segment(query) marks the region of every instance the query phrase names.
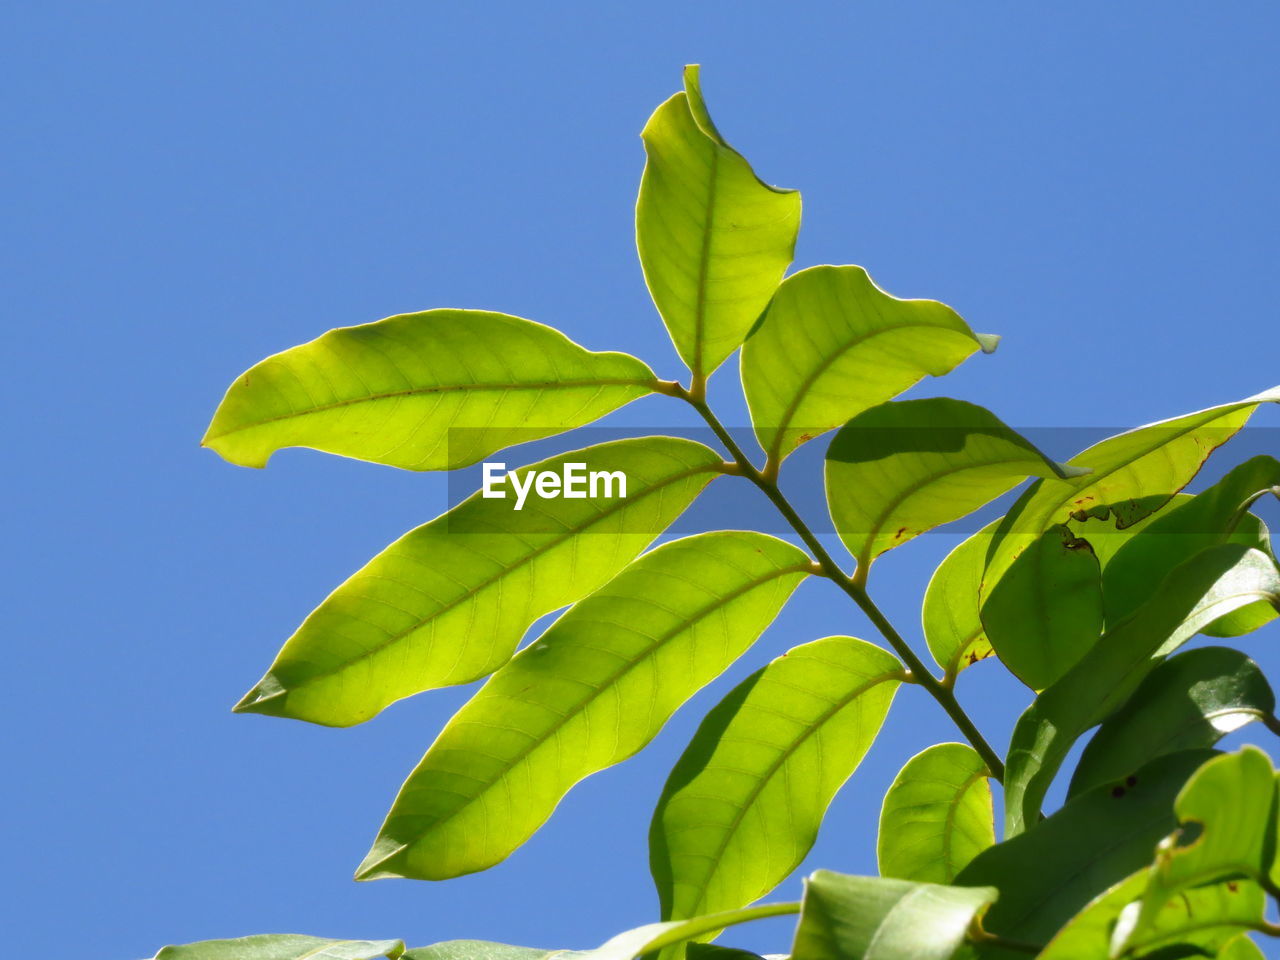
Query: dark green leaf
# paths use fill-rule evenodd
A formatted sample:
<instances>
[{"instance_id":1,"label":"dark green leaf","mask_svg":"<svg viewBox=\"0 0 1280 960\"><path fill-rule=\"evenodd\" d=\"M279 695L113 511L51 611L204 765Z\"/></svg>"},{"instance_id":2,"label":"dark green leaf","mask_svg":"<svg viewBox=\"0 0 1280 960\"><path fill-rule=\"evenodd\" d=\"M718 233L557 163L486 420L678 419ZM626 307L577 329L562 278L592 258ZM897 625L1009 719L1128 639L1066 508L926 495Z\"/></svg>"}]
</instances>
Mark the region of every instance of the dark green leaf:
<instances>
[{"instance_id":1,"label":"dark green leaf","mask_svg":"<svg viewBox=\"0 0 1280 960\"><path fill-rule=\"evenodd\" d=\"M393 960L400 958L404 951L404 943L398 940L368 941L330 939L299 935L281 934L277 935L258 935L235 939L206 941L178 946L167 946L160 950L153 960L321 960L373 960L384 957Z\"/></svg>"},{"instance_id":2,"label":"dark green leaf","mask_svg":"<svg viewBox=\"0 0 1280 960\"><path fill-rule=\"evenodd\" d=\"M506 858L545 821L566 792L581 779L635 754L651 740L680 705L732 663L759 636L811 568L807 556L794 546L756 532L705 533L663 545L639 558L605 586L570 609L536 641L501 668L452 719L405 784L358 876L361 880L389 876L442 879L484 869Z\"/></svg>"},{"instance_id":3,"label":"dark green leaf","mask_svg":"<svg viewBox=\"0 0 1280 960\"><path fill-rule=\"evenodd\" d=\"M966 515L1011 489L1028 476L1062 476L1064 470L984 408L943 397L909 401L884 403L863 412L848 422L833 439L826 457L826 486L828 503L835 528L855 558L862 577L874 558L928 530Z\"/></svg>"},{"instance_id":4,"label":"dark green leaf","mask_svg":"<svg viewBox=\"0 0 1280 960\"><path fill-rule=\"evenodd\" d=\"M1093 898L1150 861L1155 846L1176 824L1172 807L1180 789L1212 753L1202 749L1162 757L1141 768L1129 778L1104 784L1069 801L1059 810L1022 833L979 854L955 880L959 885L992 885L1000 890L1000 899L984 920L986 930L1018 941L1043 943Z\"/></svg>"},{"instance_id":5,"label":"dark green leaf","mask_svg":"<svg viewBox=\"0 0 1280 960\"><path fill-rule=\"evenodd\" d=\"M202 442L232 463L262 468L276 449L304 447L414 470L450 469L475 463L510 445L556 434L592 421L653 390L657 378L643 362L622 353L591 353L550 327L517 317L481 311L443 309L397 316L373 323L333 330L314 340L263 360L232 383Z\"/></svg>"},{"instance_id":6,"label":"dark green leaf","mask_svg":"<svg viewBox=\"0 0 1280 960\"><path fill-rule=\"evenodd\" d=\"M554 457L518 471L523 478L540 469L561 473L563 463L585 463L587 471L621 471L627 478L627 496L544 499L529 496L521 512L513 512L514 499L484 498L479 492L442 516L400 538L339 587L308 618L284 646L264 679L243 699L236 709L340 726L362 722L396 700L436 687L468 682L488 674L508 660L521 636L537 618L591 593L618 572L684 510L720 470L722 459L708 447L686 440L652 437L617 441Z\"/></svg>"},{"instance_id":7,"label":"dark green leaf","mask_svg":"<svg viewBox=\"0 0 1280 960\"><path fill-rule=\"evenodd\" d=\"M647 158L637 205L637 240L640 259L651 295L683 360L698 377L709 376L741 343L766 306L793 257L802 204L798 192L771 187L759 180L746 160L726 143L711 121L700 91L698 66L688 66L684 74L684 90L660 105L642 132Z\"/></svg>"},{"instance_id":8,"label":"dark green leaf","mask_svg":"<svg viewBox=\"0 0 1280 960\"><path fill-rule=\"evenodd\" d=\"M1036 819L1043 797L1072 744L1085 732L1121 706L1156 664L1156 658L1171 653L1208 623L1259 599L1280 603L1280 576L1271 557L1233 543L1208 549L1178 568L1162 583L1156 595L1131 616L1114 627L1067 674L1042 693L1016 724L1007 758L1005 786L1006 836L1015 836Z\"/></svg>"},{"instance_id":9,"label":"dark green leaf","mask_svg":"<svg viewBox=\"0 0 1280 960\"><path fill-rule=\"evenodd\" d=\"M957 887L873 877L850 876L819 870L807 880L791 960L948 960L956 953L975 918L996 899L997 891L989 887Z\"/></svg>"},{"instance_id":10,"label":"dark green leaf","mask_svg":"<svg viewBox=\"0 0 1280 960\"><path fill-rule=\"evenodd\" d=\"M859 764L880 728L905 671L894 656L876 646L848 637L830 637L794 648L748 678L709 713L670 776L656 810L650 832L650 860L665 918L679 918L742 906L768 893L798 865L811 847L831 798Z\"/></svg>"},{"instance_id":11,"label":"dark green leaf","mask_svg":"<svg viewBox=\"0 0 1280 960\"><path fill-rule=\"evenodd\" d=\"M819 266L803 270L787 278L778 289L761 322L744 345L741 364L743 384L756 434L774 469L793 449L841 424L862 411L895 397L927 375L942 376L978 350L993 351L998 338L975 334L951 308L931 300L899 300L877 287L863 268L856 266Z\"/></svg>"},{"instance_id":12,"label":"dark green leaf","mask_svg":"<svg viewBox=\"0 0 1280 960\"><path fill-rule=\"evenodd\" d=\"M1102 580L1098 560L1088 542L1074 537L1068 528L1060 525L1049 529L1017 557L981 606L981 619L987 638L1006 667L1034 690L1042 690L1061 678L1099 640L1104 623Z\"/></svg>"},{"instance_id":13,"label":"dark green leaf","mask_svg":"<svg viewBox=\"0 0 1280 960\"><path fill-rule=\"evenodd\" d=\"M1150 673L1120 710L1107 719L1088 744L1072 776L1069 797L1109 781L1121 780L1155 757L1183 750L1212 747L1224 736L1250 722L1272 715L1276 704L1272 689L1256 663L1237 650L1209 646L1181 653L1163 662Z\"/></svg>"},{"instance_id":14,"label":"dark green leaf","mask_svg":"<svg viewBox=\"0 0 1280 960\"><path fill-rule=\"evenodd\" d=\"M980 756L971 747L956 742L931 746L907 762L886 794L880 818L877 854L881 876L931 883L949 884L975 856L995 843L991 790L987 779L990 775Z\"/></svg>"}]
</instances>

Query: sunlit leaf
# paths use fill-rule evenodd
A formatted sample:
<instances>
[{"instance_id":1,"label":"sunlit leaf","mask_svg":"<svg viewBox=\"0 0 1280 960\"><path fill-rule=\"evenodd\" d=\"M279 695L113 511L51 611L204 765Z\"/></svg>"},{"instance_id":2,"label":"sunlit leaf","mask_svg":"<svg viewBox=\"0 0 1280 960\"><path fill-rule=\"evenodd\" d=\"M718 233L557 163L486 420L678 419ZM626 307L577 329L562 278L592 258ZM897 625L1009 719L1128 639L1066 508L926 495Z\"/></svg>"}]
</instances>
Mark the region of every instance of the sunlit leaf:
<instances>
[{"instance_id":1,"label":"sunlit leaf","mask_svg":"<svg viewBox=\"0 0 1280 960\"><path fill-rule=\"evenodd\" d=\"M531 494L517 513L512 499L485 498L479 492L445 514L398 539L331 594L286 643L264 679L243 699L236 709L340 726L363 722L394 701L428 689L475 680L506 662L526 629L541 616L589 594L611 578L662 532L718 473L722 460L711 449L688 440L651 437L617 441L554 457L518 471L521 478L542 470L560 473L565 463L584 463L588 471L618 471L626 476L626 497L606 496L602 485L596 497L541 499Z\"/></svg>"},{"instance_id":2,"label":"sunlit leaf","mask_svg":"<svg viewBox=\"0 0 1280 960\"><path fill-rule=\"evenodd\" d=\"M956 742L931 746L907 762L886 794L880 818L877 850L879 870L882 876L929 883L949 884L975 856L995 843L992 800L986 765L973 748Z\"/></svg>"},{"instance_id":3,"label":"sunlit leaf","mask_svg":"<svg viewBox=\"0 0 1280 960\"><path fill-rule=\"evenodd\" d=\"M681 357L697 377L708 376L741 344L774 292L793 256L801 209L800 193L771 187L757 178L747 161L724 141L710 118L700 91L698 66L688 66L684 73L684 89L659 106L642 132L647 158L636 211L638 252L650 292Z\"/></svg>"},{"instance_id":4,"label":"sunlit leaf","mask_svg":"<svg viewBox=\"0 0 1280 960\"><path fill-rule=\"evenodd\" d=\"M984 928L998 935L1023 942L1044 942L1095 896L1149 862L1156 845L1176 824L1172 807L1180 789L1212 753L1201 749L1160 757L1125 779L1104 784L1077 797L1023 833L982 852L956 878L957 884L997 887L1001 897L984 919Z\"/></svg>"},{"instance_id":5,"label":"sunlit leaf","mask_svg":"<svg viewBox=\"0 0 1280 960\"><path fill-rule=\"evenodd\" d=\"M875 557L937 526L963 517L1009 490L1028 477L1060 476L1071 472L1050 460L986 409L945 397L884 403L863 412L848 422L832 440L825 463L827 500L835 527L863 573Z\"/></svg>"},{"instance_id":6,"label":"sunlit leaf","mask_svg":"<svg viewBox=\"0 0 1280 960\"><path fill-rule=\"evenodd\" d=\"M1069 460L1070 465L1089 468L1092 473L1072 480L1046 479L1032 485L1007 514L990 549L983 590L991 590L1016 557L1050 527L1076 517L1111 518L1118 527L1128 527L1159 508L1190 481L1211 454L1243 427L1259 404L1280 401L1280 386L1246 399L1147 425L1101 441Z\"/></svg>"},{"instance_id":7,"label":"sunlit leaf","mask_svg":"<svg viewBox=\"0 0 1280 960\"><path fill-rule=\"evenodd\" d=\"M206 941L178 946L166 946L157 953L154 960L374 960L381 958L396 960L404 953L404 943L398 940L369 941L328 939L301 935L281 934L277 935L258 935L235 939Z\"/></svg>"},{"instance_id":8,"label":"sunlit leaf","mask_svg":"<svg viewBox=\"0 0 1280 960\"><path fill-rule=\"evenodd\" d=\"M848 637L830 637L794 648L745 680L708 714L670 776L656 810L650 832L650 860L665 917L678 918L742 906L761 897L786 878L811 848L824 814L834 794L856 768L877 734L905 672L895 656L871 644Z\"/></svg>"},{"instance_id":9,"label":"sunlit leaf","mask_svg":"<svg viewBox=\"0 0 1280 960\"><path fill-rule=\"evenodd\" d=\"M973 920L996 899L997 891L989 887L958 887L875 877L849 876L820 870L807 879L791 960L949 960L963 942Z\"/></svg>"},{"instance_id":10,"label":"sunlit leaf","mask_svg":"<svg viewBox=\"0 0 1280 960\"><path fill-rule=\"evenodd\" d=\"M712 935L724 928L758 919L797 913L800 908L800 903L776 903L749 907L679 920L649 924L617 935L598 948L575 955L582 960L632 960L636 957L646 956L663 948Z\"/></svg>"},{"instance_id":11,"label":"sunlit leaf","mask_svg":"<svg viewBox=\"0 0 1280 960\"><path fill-rule=\"evenodd\" d=\"M963 541L948 554L932 575L925 593L922 610L922 625L926 642L937 663L951 676L992 654L993 650L985 634L980 617L980 594L987 550L999 519Z\"/></svg>"},{"instance_id":12,"label":"sunlit leaf","mask_svg":"<svg viewBox=\"0 0 1280 960\"><path fill-rule=\"evenodd\" d=\"M1035 820L1046 791L1074 741L1122 705L1156 664L1155 657L1169 654L1207 624L1228 613L1261 599L1271 603L1280 602L1280 574L1270 556L1232 543L1208 549L1178 568L1164 580L1156 594L1130 617L1113 627L1069 672L1042 693L1016 724L1007 758L1005 784L1005 836L1014 836Z\"/></svg>"},{"instance_id":13,"label":"sunlit leaf","mask_svg":"<svg viewBox=\"0 0 1280 960\"><path fill-rule=\"evenodd\" d=\"M441 879L484 869L504 859L538 829L573 784L640 751L657 733L674 711L699 689L717 676L757 639L810 569L809 557L792 545L760 533L719 531L666 543L635 561L610 582L569 610L535 642L498 670L449 723L406 782L358 875L362 880L388 876Z\"/></svg>"},{"instance_id":14,"label":"sunlit leaf","mask_svg":"<svg viewBox=\"0 0 1280 960\"><path fill-rule=\"evenodd\" d=\"M453 940L410 950L404 954L403 960L571 960L582 957L582 952L560 950L544 950L483 941L465 940Z\"/></svg>"},{"instance_id":15,"label":"sunlit leaf","mask_svg":"<svg viewBox=\"0 0 1280 960\"><path fill-rule=\"evenodd\" d=\"M396 316L370 324L332 330L315 340L267 358L239 377L229 388L202 442L232 463L261 468L277 449L304 447L413 470L451 469L475 463L506 446L556 434L592 421L652 390L657 378L644 363L626 354L589 352L549 326L503 314L471 310L442 309Z\"/></svg>"},{"instance_id":16,"label":"sunlit leaf","mask_svg":"<svg viewBox=\"0 0 1280 960\"><path fill-rule=\"evenodd\" d=\"M1253 721L1270 717L1276 707L1272 689L1256 663L1238 650L1209 646L1177 654L1156 667L1121 708L1104 722L1086 747L1072 777L1069 796L1109 781L1121 780L1155 757L1182 750L1213 747L1223 736Z\"/></svg>"},{"instance_id":17,"label":"sunlit leaf","mask_svg":"<svg viewBox=\"0 0 1280 960\"><path fill-rule=\"evenodd\" d=\"M742 380L756 434L774 466L801 444L846 422L852 417L903 392L927 375L940 376L949 372L977 350L993 351L999 338L975 334L953 309L932 300L901 300L883 292L860 266L817 266L793 274L780 285L761 322L742 347Z\"/></svg>"},{"instance_id":18,"label":"sunlit leaf","mask_svg":"<svg viewBox=\"0 0 1280 960\"><path fill-rule=\"evenodd\" d=\"M1045 532L1017 558L981 606L981 618L986 637L1006 667L1035 691L1044 689L1063 676L1099 639L1104 623L1102 579L1098 561L1087 541L1073 537L1068 527L1059 525Z\"/></svg>"}]
</instances>

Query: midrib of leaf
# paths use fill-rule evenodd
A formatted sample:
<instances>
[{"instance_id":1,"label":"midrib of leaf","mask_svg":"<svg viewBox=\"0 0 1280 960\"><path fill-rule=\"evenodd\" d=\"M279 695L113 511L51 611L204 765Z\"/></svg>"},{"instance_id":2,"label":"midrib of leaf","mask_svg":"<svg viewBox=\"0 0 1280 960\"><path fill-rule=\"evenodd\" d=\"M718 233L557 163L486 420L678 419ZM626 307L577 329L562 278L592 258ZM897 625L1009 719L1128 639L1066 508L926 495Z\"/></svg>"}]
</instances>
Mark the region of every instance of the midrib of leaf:
<instances>
[{"instance_id":1,"label":"midrib of leaf","mask_svg":"<svg viewBox=\"0 0 1280 960\"><path fill-rule=\"evenodd\" d=\"M786 747L770 765L750 791L746 800L740 805L713 856L704 858L717 865L748 811L780 768L808 738L816 734L827 721L847 705L880 683L895 679L901 679L902 673L901 669L887 672L872 678L845 696L837 700L803 731L799 737ZM704 881L701 890L691 909L695 911L705 900L707 885ZM714 874L714 868L708 876Z\"/></svg>"},{"instance_id":2,"label":"midrib of leaf","mask_svg":"<svg viewBox=\"0 0 1280 960\"><path fill-rule=\"evenodd\" d=\"M959 872L954 869L952 861L952 834L958 812L970 788L976 783L990 775L988 771L984 768L966 778L952 799L948 801L947 809L944 818L943 849L943 856L947 883L951 883Z\"/></svg>"},{"instance_id":3,"label":"midrib of leaf","mask_svg":"<svg viewBox=\"0 0 1280 960\"><path fill-rule=\"evenodd\" d=\"M566 528L553 536L551 540L530 551L521 558L435 610L429 615L351 658L340 663L330 673L336 672L374 656L414 632L485 590L511 573L613 514L634 505L654 493L660 492L674 483L703 472L719 473L722 464L714 463L681 471L645 488L638 496L610 504L602 511L594 515L586 522ZM257 704L288 693L290 689L301 689L316 680L327 675L310 678L295 686L252 701Z\"/></svg>"},{"instance_id":4,"label":"midrib of leaf","mask_svg":"<svg viewBox=\"0 0 1280 960\"><path fill-rule=\"evenodd\" d=\"M705 219L698 272L695 307L695 339L693 377L694 382L703 378L706 300L706 296L712 235L715 219L715 208L718 189L719 146L712 142L712 149L707 199L705 206ZM689 113L693 116L692 106Z\"/></svg>"},{"instance_id":5,"label":"midrib of leaf","mask_svg":"<svg viewBox=\"0 0 1280 960\"><path fill-rule=\"evenodd\" d=\"M429 829L434 830L456 817L490 791L505 781L512 771L533 753L542 747L571 721L579 716L607 690L611 689L617 682L671 640L702 620L741 597L766 584L786 575L809 571L810 565L807 561L783 569L777 570L746 584L698 609L683 623L658 637L650 638L653 642L634 659L607 677L567 713L560 715L542 739L531 743L510 759L505 773L486 784L482 790L468 799L466 803L446 817L434 822ZM405 842L377 863L384 863L413 845Z\"/></svg>"},{"instance_id":6,"label":"midrib of leaf","mask_svg":"<svg viewBox=\"0 0 1280 960\"><path fill-rule=\"evenodd\" d=\"M875 950L882 937L891 926L890 920L894 915L907 908L912 900L926 893L925 887L916 887L910 890L893 904L878 924L872 936L868 942L863 955L868 958L877 958Z\"/></svg>"},{"instance_id":7,"label":"midrib of leaf","mask_svg":"<svg viewBox=\"0 0 1280 960\"><path fill-rule=\"evenodd\" d=\"M569 389L598 386L647 386L657 383L655 377L643 378L589 378L573 380L552 380L511 383L483 382L455 384L441 384L368 394L354 398L313 405L305 409L249 422L205 437L204 442L220 439L238 432L285 420L300 418L364 403L422 395L451 392L496 392L500 394L521 390Z\"/></svg>"},{"instance_id":8,"label":"midrib of leaf","mask_svg":"<svg viewBox=\"0 0 1280 960\"><path fill-rule=\"evenodd\" d=\"M856 559L858 566L863 567L871 561L870 553L874 546L874 541L883 531L885 522L896 508L900 506L925 487L940 479L975 470L1015 463L1023 462L1022 458L1008 458L1000 460L987 461L979 464L964 466L957 469L943 469L934 472L910 484L902 490L900 494L871 521L867 544ZM837 464L842 461L832 461Z\"/></svg>"},{"instance_id":9,"label":"midrib of leaf","mask_svg":"<svg viewBox=\"0 0 1280 960\"><path fill-rule=\"evenodd\" d=\"M937 328L938 324L915 322L907 322L860 334L840 346L823 358L814 370L803 377L800 385L785 409L773 441L767 454L769 461L775 461L779 455L786 431L791 428L791 421L800 406L819 377L846 354L861 344L878 336L913 328ZM948 331L963 335L960 331Z\"/></svg>"}]
</instances>

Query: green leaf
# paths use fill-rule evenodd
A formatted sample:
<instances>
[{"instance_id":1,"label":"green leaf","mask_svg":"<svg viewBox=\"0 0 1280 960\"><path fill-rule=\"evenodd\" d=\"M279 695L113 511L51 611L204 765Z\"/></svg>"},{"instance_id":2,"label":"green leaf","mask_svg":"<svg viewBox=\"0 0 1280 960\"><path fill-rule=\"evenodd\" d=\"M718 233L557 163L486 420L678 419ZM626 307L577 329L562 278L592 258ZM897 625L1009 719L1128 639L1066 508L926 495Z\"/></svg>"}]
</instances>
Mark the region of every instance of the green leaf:
<instances>
[{"instance_id":1,"label":"green leaf","mask_svg":"<svg viewBox=\"0 0 1280 960\"><path fill-rule=\"evenodd\" d=\"M1147 425L1101 441L1067 461L1070 465L1091 469L1090 475L1066 480L1046 479L1032 485L1007 514L990 549L983 591L991 590L1017 556L1051 526L1075 519L1112 517L1119 528L1128 527L1158 509L1191 480L1214 450L1232 437L1244 425L1260 403L1280 401L1280 386L1246 399Z\"/></svg>"},{"instance_id":2,"label":"green leaf","mask_svg":"<svg viewBox=\"0 0 1280 960\"><path fill-rule=\"evenodd\" d=\"M589 352L549 326L504 314L471 310L442 309L391 317L377 322L333 330L315 340L266 358L234 381L217 410L202 443L237 465L262 468L276 449L303 447L413 470L451 469L472 464L507 446L557 434L592 421L653 390L657 379L644 363L626 354Z\"/></svg>"},{"instance_id":3,"label":"green leaf","mask_svg":"<svg viewBox=\"0 0 1280 960\"><path fill-rule=\"evenodd\" d=\"M401 957L405 949L402 940L371 941L330 939L299 935L280 934L276 935L258 935L235 939L206 941L178 946L166 946L157 953L154 960L373 960L384 957L393 960Z\"/></svg>"},{"instance_id":4,"label":"green leaf","mask_svg":"<svg viewBox=\"0 0 1280 960\"><path fill-rule=\"evenodd\" d=\"M759 955L748 951L713 944L697 943L689 943L686 947L686 960L766 960Z\"/></svg>"},{"instance_id":5,"label":"green leaf","mask_svg":"<svg viewBox=\"0 0 1280 960\"><path fill-rule=\"evenodd\" d=\"M808 556L794 546L760 533L718 531L667 543L639 558L605 586L570 609L537 640L499 670L454 717L407 780L357 878L368 879L390 876L443 879L488 868L504 859L545 822L565 793L583 778L634 755L654 737L677 708L730 665L764 630L811 568Z\"/></svg>"},{"instance_id":6,"label":"green leaf","mask_svg":"<svg viewBox=\"0 0 1280 960\"><path fill-rule=\"evenodd\" d=\"M1221 960L1248 960L1260 956L1241 930L1256 929L1264 916L1265 896L1258 885L1240 880L1189 889L1166 905L1148 927L1141 942L1135 941L1125 957L1217 957ZM1131 919L1150 877L1150 868L1145 868L1120 882L1094 900L1055 935L1040 955L1040 960L1113 960L1121 954L1113 949L1114 934L1125 932L1120 919ZM1162 944L1170 947L1170 953L1158 953Z\"/></svg>"},{"instance_id":7,"label":"green leaf","mask_svg":"<svg viewBox=\"0 0 1280 960\"><path fill-rule=\"evenodd\" d=\"M943 397L884 403L863 412L848 422L834 438L827 453L825 470L827 498L835 528L854 557L862 576L874 558L928 530L966 515L1009 490L1028 476L1063 476L1064 470L984 408Z\"/></svg>"},{"instance_id":8,"label":"green leaf","mask_svg":"<svg viewBox=\"0 0 1280 960\"><path fill-rule=\"evenodd\" d=\"M1269 456L1257 456L1237 466L1211 487L1163 514L1124 544L1107 566L1104 583L1107 622L1114 623L1136 610L1151 594L1158 583L1179 564L1202 550L1220 543L1233 542L1266 549L1269 541L1259 520L1248 513L1249 506L1263 494L1275 492L1280 496L1280 462ZM1263 609L1273 617L1273 609L1264 603Z\"/></svg>"},{"instance_id":9,"label":"green leaf","mask_svg":"<svg viewBox=\"0 0 1280 960\"><path fill-rule=\"evenodd\" d=\"M410 950L404 954L403 960L569 960L582 957L582 952L559 950L544 950L483 941L465 940L453 940Z\"/></svg>"},{"instance_id":10,"label":"green leaf","mask_svg":"<svg viewBox=\"0 0 1280 960\"><path fill-rule=\"evenodd\" d=\"M901 300L883 292L860 266L817 266L796 273L781 283L761 322L744 344L741 362L742 380L756 434L774 469L795 448L904 391L927 375L943 376L979 349L990 353L999 338L975 334L953 309L932 300Z\"/></svg>"},{"instance_id":11,"label":"green leaf","mask_svg":"<svg viewBox=\"0 0 1280 960\"><path fill-rule=\"evenodd\" d=\"M617 935L598 948L576 955L582 960L632 960L636 957L645 956L666 947L713 935L723 928L749 921L799 912L800 904L792 902L759 905L681 920L649 924Z\"/></svg>"},{"instance_id":12,"label":"green leaf","mask_svg":"<svg viewBox=\"0 0 1280 960\"><path fill-rule=\"evenodd\" d=\"M1094 897L1151 860L1152 849L1174 827L1173 802L1180 789L1212 753L1203 749L1162 757L1143 767L1128 779L1102 785L1071 800L1058 811L1021 834L980 853L955 880L963 886L993 886L1000 890L1000 899L984 919L984 928L1003 937L1026 942L1044 942Z\"/></svg>"},{"instance_id":13,"label":"green leaf","mask_svg":"<svg viewBox=\"0 0 1280 960\"><path fill-rule=\"evenodd\" d=\"M1206 625L1221 616L1260 599L1280 603L1280 576L1271 557L1232 543L1208 549L1178 568L1164 580L1155 596L1130 617L1111 629L1072 669L1042 693L1016 724L1006 762L1005 790L1006 836L1015 836L1036 819L1046 791L1074 741L1122 705L1156 664L1155 657L1169 654Z\"/></svg>"},{"instance_id":14,"label":"green leaf","mask_svg":"<svg viewBox=\"0 0 1280 960\"><path fill-rule=\"evenodd\" d=\"M1063 676L1100 639L1104 622L1103 589L1099 561L1087 541L1074 537L1068 527L1060 525L1049 529L1019 555L981 606L981 618L987 638L1005 666L1033 690L1042 690Z\"/></svg>"},{"instance_id":15,"label":"green leaf","mask_svg":"<svg viewBox=\"0 0 1280 960\"><path fill-rule=\"evenodd\" d=\"M980 756L971 747L954 742L931 746L907 762L885 796L880 818L877 853L881 876L947 885L978 854L995 843L991 790L987 779L990 774Z\"/></svg>"},{"instance_id":16,"label":"green leaf","mask_svg":"<svg viewBox=\"0 0 1280 960\"><path fill-rule=\"evenodd\" d=\"M445 514L398 539L332 593L287 642L264 678L235 709L344 727L367 719L394 701L436 687L468 682L491 672L509 659L518 640L535 620L594 591L613 576L661 533L720 471L722 459L709 448L687 440L653 437L615 441L554 457L516 472L522 477L541 470L561 472L564 463L583 463L588 471L620 471L627 479L626 496L544 499L531 496L517 513L512 499L485 498L479 492Z\"/></svg>"},{"instance_id":17,"label":"green leaf","mask_svg":"<svg viewBox=\"0 0 1280 960\"><path fill-rule=\"evenodd\" d=\"M997 898L997 891L989 887L957 887L874 877L850 876L818 870L806 882L800 922L796 931L791 960L949 960L959 948L976 917Z\"/></svg>"},{"instance_id":18,"label":"green leaf","mask_svg":"<svg viewBox=\"0 0 1280 960\"><path fill-rule=\"evenodd\" d=\"M1276 706L1273 691L1257 664L1240 651L1218 647L1208 647L1183 652L1161 663L1143 681L1123 707L1106 720L1087 745L1073 775L1068 797L1109 781L1121 780L1155 757L1187 749L1213 747L1223 736L1253 721L1271 716Z\"/></svg>"},{"instance_id":19,"label":"green leaf","mask_svg":"<svg viewBox=\"0 0 1280 960\"><path fill-rule=\"evenodd\" d=\"M954 676L969 666L991 655L993 650L982 626L979 603L986 554L994 532L1000 521L996 520L963 541L947 555L931 577L923 600L922 623L925 638L932 655L948 676Z\"/></svg>"},{"instance_id":20,"label":"green leaf","mask_svg":"<svg viewBox=\"0 0 1280 960\"><path fill-rule=\"evenodd\" d=\"M774 188L759 180L746 160L725 142L711 121L700 91L698 66L684 68L684 89L659 106L641 133L647 157L636 210L638 252L649 291L679 353L697 380L710 375L741 343L769 301L792 258L802 210L799 192Z\"/></svg>"},{"instance_id":21,"label":"green leaf","mask_svg":"<svg viewBox=\"0 0 1280 960\"><path fill-rule=\"evenodd\" d=\"M1261 883L1273 883L1280 875L1276 853L1277 829L1277 775L1265 753L1252 746L1221 757L1204 764L1178 797L1175 806L1180 829L1161 842L1140 909L1131 914L1134 921L1116 934L1121 942L1136 942L1145 936L1162 907L1184 890L1242 875Z\"/></svg>"},{"instance_id":22,"label":"green leaf","mask_svg":"<svg viewBox=\"0 0 1280 960\"><path fill-rule=\"evenodd\" d=\"M786 878L810 849L830 800L856 768L878 732L905 671L893 655L867 642L847 637L830 637L793 648L744 681L708 714L667 780L650 829L650 861L665 918L681 918L740 906L761 897Z\"/></svg>"}]
</instances>

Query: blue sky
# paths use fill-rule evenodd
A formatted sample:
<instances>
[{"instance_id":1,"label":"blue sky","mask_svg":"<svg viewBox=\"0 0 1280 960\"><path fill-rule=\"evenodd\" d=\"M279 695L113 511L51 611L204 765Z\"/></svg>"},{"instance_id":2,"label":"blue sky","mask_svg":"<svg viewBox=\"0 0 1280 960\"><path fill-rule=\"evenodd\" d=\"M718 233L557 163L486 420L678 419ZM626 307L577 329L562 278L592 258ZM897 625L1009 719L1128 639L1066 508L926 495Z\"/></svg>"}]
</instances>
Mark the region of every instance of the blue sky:
<instances>
[{"instance_id":1,"label":"blue sky","mask_svg":"<svg viewBox=\"0 0 1280 960\"><path fill-rule=\"evenodd\" d=\"M1003 345L915 392L968 398L1020 426L1124 427L1239 398L1279 383L1275 265L1280 255L1280 139L1275 121L1280 11L1274 4L815 3L478 4L279 2L206 4L46 2L11 6L4 31L5 224L9 542L3 811L12 956L36 955L54 941L87 955L134 960L169 942L277 931L429 942L462 936L581 948L657 916L646 865L645 828L663 778L702 714L734 681L789 646L837 632L871 637L868 625L830 585L808 584L755 650L682 712L643 755L580 786L527 847L491 872L443 884L350 881L399 783L468 690L444 690L401 703L366 725L344 731L228 712L310 607L387 542L444 508L447 480L298 451L279 455L265 472L231 467L197 444L224 386L255 360L334 328L435 305L498 309L556 325L590 348L629 350L675 378L679 362L648 300L634 255L632 212L643 156L638 133L651 109L679 87L681 65L698 61L717 125L769 181L804 191L804 221L795 264L859 263L895 295L943 299ZM809 865L871 873L878 798L908 754L956 734L921 690L904 690L879 741L834 806ZM880 562L872 590L917 643L919 599L929 572L956 538L925 536ZM1000 747L1025 699L988 663L964 676L959 694ZM620 413L619 425L682 425L684 414L655 397ZM713 386L726 420L745 422L728 365ZM1279 677L1275 627L1249 638L1244 646ZM738 938L762 950L785 948L786 924L771 923ZM1268 409L1254 423L1280 427L1280 411ZM1280 446L1258 431L1250 451Z\"/></svg>"}]
</instances>

